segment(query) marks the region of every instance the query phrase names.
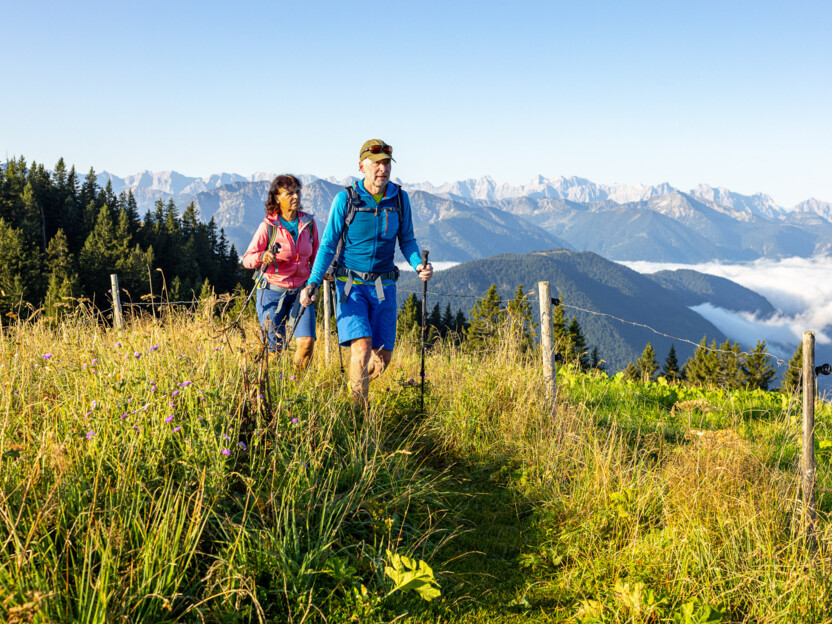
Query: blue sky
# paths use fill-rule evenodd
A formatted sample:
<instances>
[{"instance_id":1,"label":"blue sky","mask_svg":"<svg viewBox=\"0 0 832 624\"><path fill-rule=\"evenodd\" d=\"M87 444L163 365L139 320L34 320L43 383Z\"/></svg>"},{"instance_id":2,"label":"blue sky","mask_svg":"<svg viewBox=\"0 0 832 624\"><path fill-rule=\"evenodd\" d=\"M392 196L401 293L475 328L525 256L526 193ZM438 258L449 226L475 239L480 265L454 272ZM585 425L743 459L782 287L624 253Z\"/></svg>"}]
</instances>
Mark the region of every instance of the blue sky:
<instances>
[{"instance_id":1,"label":"blue sky","mask_svg":"<svg viewBox=\"0 0 832 624\"><path fill-rule=\"evenodd\" d=\"M366 138L379 137L394 145L394 175L409 182L442 182L489 175L499 182L525 183L535 176L578 175L599 183L654 184L665 182L686 190L702 182L749 194L762 191L787 208L810 197L832 202L832 46L829 35L832 2L625 2L492 1L278 2L24 2L1 0L0 34L5 56L0 66L0 157L23 156L52 167L60 155L84 173L91 167L124 176L146 169L201 176L219 172L290 172L341 177L357 173L357 149Z\"/></svg>"}]
</instances>

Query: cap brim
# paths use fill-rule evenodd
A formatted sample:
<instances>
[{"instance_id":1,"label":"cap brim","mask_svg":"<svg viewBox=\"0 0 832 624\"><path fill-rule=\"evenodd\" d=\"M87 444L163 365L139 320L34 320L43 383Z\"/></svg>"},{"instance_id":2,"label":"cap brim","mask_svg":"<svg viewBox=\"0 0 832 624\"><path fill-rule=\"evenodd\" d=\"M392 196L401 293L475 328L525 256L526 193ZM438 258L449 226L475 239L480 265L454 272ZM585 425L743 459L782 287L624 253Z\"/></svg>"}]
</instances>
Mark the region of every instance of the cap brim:
<instances>
[{"instance_id":1,"label":"cap brim","mask_svg":"<svg viewBox=\"0 0 832 624\"><path fill-rule=\"evenodd\" d=\"M377 154L368 153L365 158L369 159L374 162L379 162L383 160L390 160L396 162L391 155L382 152Z\"/></svg>"}]
</instances>

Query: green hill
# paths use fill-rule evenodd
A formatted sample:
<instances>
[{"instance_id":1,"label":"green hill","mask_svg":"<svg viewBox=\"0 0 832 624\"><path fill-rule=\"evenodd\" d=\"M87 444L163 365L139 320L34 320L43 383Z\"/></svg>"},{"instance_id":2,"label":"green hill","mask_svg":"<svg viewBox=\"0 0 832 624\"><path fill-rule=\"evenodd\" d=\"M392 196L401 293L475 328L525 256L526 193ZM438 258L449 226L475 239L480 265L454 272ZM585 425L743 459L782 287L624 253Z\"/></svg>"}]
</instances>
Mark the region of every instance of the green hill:
<instances>
[{"instance_id":1,"label":"green hill","mask_svg":"<svg viewBox=\"0 0 832 624\"><path fill-rule=\"evenodd\" d=\"M549 280L553 296L558 293L565 307L564 312L567 318L575 316L581 324L589 346L596 346L611 372L620 370L640 355L648 341L652 343L661 364L673 344L681 361L689 357L702 337L721 342L727 339L717 328L689 308L677 291L669 290L655 280L591 252L574 252L562 249L524 254L503 254L461 264L436 274L429 284L428 308L439 303L442 310L449 303L454 311L461 307L466 313L494 282L504 300L513 296L518 285L522 284L535 300L533 307L537 315L537 282ZM421 285L416 275L405 273L399 281L399 305L411 291L421 296Z\"/></svg>"}]
</instances>

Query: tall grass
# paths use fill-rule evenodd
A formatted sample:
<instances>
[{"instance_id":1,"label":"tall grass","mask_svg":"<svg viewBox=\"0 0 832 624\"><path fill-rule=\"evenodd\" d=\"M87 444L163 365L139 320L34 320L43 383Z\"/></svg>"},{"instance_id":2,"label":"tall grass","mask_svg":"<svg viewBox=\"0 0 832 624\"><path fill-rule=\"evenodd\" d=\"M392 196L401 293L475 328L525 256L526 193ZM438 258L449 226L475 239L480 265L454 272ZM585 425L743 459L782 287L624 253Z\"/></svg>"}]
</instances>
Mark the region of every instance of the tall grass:
<instances>
[{"instance_id":1,"label":"tall grass","mask_svg":"<svg viewBox=\"0 0 832 624\"><path fill-rule=\"evenodd\" d=\"M258 363L259 343L226 333L204 315L183 313L133 321L121 332L106 330L89 315L77 314L54 328L43 322L6 326L0 344L0 544L0 619L9 622L188 622L427 621L768 622L823 621L830 607L828 502L821 491L817 554L806 546L798 485L799 421L795 400L775 393L702 391L660 384L642 384L564 368L558 373L559 403L553 415L534 353L522 354L510 337L477 354L440 342L428 352L426 414L419 414L419 346L406 340L396 349L390 370L372 386L370 412L354 411L335 357L329 366L318 352L310 370L299 376L288 357L269 360L267 378ZM432 565L443 597L428 604L411 588L436 584L428 568L393 569L409 559ZM819 405L818 440L829 438L829 408ZM821 488L829 487L827 447L819 448ZM248 337L257 335L252 319L245 320ZM499 529L500 545L488 538Z\"/></svg>"}]
</instances>

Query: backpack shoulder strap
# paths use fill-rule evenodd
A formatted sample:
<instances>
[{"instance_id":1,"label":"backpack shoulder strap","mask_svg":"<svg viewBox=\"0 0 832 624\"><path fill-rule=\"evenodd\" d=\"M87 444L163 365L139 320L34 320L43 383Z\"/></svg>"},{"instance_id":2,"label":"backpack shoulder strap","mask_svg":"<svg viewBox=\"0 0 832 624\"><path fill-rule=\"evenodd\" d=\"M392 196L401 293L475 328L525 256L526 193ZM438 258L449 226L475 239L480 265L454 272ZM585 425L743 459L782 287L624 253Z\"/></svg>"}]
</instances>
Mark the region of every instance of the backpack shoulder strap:
<instances>
[{"instance_id":1,"label":"backpack shoulder strap","mask_svg":"<svg viewBox=\"0 0 832 624\"><path fill-rule=\"evenodd\" d=\"M356 213L363 204L363 201L354 187L350 185L344 188L347 194L346 211L343 229L334 253L333 259L325 273L329 275L334 274L337 263L343 249L348 229L354 218Z\"/></svg>"}]
</instances>

